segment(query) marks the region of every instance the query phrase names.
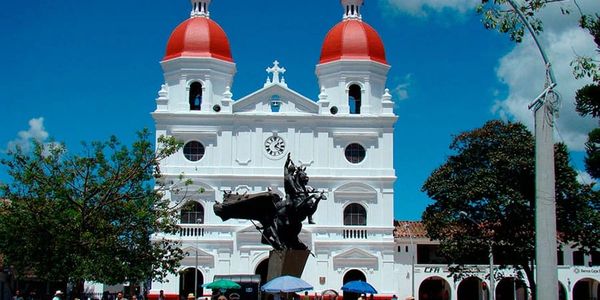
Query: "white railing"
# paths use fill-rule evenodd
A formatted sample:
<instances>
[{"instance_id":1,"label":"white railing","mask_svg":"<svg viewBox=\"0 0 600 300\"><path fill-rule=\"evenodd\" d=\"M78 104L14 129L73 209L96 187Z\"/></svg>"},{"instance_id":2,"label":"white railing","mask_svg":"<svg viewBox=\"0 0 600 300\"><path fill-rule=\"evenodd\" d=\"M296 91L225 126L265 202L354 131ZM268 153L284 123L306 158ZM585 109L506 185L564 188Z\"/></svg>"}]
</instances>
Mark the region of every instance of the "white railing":
<instances>
[{"instance_id":1,"label":"white railing","mask_svg":"<svg viewBox=\"0 0 600 300\"><path fill-rule=\"evenodd\" d=\"M205 228L201 227L198 226L200 225L180 225L179 236L182 237L203 237L205 234Z\"/></svg>"},{"instance_id":2,"label":"white railing","mask_svg":"<svg viewBox=\"0 0 600 300\"><path fill-rule=\"evenodd\" d=\"M344 239L367 239L368 237L368 231L365 229L345 229L342 231L342 235Z\"/></svg>"}]
</instances>

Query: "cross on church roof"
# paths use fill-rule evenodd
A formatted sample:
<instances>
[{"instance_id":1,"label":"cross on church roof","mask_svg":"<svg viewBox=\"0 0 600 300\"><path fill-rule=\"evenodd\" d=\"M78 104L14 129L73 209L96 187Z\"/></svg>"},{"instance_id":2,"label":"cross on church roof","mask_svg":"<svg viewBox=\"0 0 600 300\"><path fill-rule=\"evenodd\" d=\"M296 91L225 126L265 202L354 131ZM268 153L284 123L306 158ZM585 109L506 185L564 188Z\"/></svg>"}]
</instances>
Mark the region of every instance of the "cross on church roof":
<instances>
[{"instance_id":1,"label":"cross on church roof","mask_svg":"<svg viewBox=\"0 0 600 300\"><path fill-rule=\"evenodd\" d=\"M282 67L279 67L279 63L276 59L273 63L273 67L266 68L266 72L272 74L272 81L268 76L265 85L274 84L276 83L285 85L285 80L283 77L283 75L286 71L286 69ZM280 74L282 75L280 79Z\"/></svg>"}]
</instances>

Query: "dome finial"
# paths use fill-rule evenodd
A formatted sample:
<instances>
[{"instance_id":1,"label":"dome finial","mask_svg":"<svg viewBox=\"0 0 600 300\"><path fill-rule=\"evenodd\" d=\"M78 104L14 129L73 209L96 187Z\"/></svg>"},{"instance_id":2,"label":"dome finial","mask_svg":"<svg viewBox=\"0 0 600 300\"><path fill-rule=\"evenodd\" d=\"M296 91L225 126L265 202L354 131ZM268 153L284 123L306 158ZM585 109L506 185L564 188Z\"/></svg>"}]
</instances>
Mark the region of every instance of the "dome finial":
<instances>
[{"instance_id":1,"label":"dome finial","mask_svg":"<svg viewBox=\"0 0 600 300\"><path fill-rule=\"evenodd\" d=\"M344 8L344 15L343 20L350 19L354 19L361 20L362 18L361 14L360 13L360 8L363 4L364 0L341 0L342 5Z\"/></svg>"},{"instance_id":2,"label":"dome finial","mask_svg":"<svg viewBox=\"0 0 600 300\"><path fill-rule=\"evenodd\" d=\"M190 14L190 17L204 17L209 18L210 15L208 7L209 7L211 0L191 0L192 8L192 10Z\"/></svg>"}]
</instances>

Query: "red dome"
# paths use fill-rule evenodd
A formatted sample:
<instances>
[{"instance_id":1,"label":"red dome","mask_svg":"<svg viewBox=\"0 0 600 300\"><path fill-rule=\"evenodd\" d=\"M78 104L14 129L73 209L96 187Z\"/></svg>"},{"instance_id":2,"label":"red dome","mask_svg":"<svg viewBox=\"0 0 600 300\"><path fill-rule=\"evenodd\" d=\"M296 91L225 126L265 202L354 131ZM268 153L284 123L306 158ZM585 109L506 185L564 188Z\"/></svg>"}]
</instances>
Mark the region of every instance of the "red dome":
<instances>
[{"instance_id":1,"label":"red dome","mask_svg":"<svg viewBox=\"0 0 600 300\"><path fill-rule=\"evenodd\" d=\"M350 19L342 21L332 28L328 33L323 44L321 55L319 63L325 63L338 60L348 59L371 60L386 64L385 51L382 40L376 31L369 25L362 21Z\"/></svg>"},{"instance_id":2,"label":"red dome","mask_svg":"<svg viewBox=\"0 0 600 300\"><path fill-rule=\"evenodd\" d=\"M167 60L179 57L209 57L227 61L233 62L228 39L224 31L216 22L204 17L193 17L180 24L172 33L167 44L166 53L163 60Z\"/></svg>"}]
</instances>

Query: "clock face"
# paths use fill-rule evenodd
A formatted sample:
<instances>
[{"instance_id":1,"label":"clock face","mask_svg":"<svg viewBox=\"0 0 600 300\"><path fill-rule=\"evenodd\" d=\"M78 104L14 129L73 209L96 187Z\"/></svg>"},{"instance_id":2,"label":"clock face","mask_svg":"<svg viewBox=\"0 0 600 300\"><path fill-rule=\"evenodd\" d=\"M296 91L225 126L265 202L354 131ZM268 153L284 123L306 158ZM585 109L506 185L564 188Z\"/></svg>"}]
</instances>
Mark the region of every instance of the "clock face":
<instances>
[{"instance_id":1,"label":"clock face","mask_svg":"<svg viewBox=\"0 0 600 300\"><path fill-rule=\"evenodd\" d=\"M271 136L266 139L264 145L265 149L267 153L268 154L275 157L283 154L285 150L285 143L283 139L281 137L277 136Z\"/></svg>"}]
</instances>

